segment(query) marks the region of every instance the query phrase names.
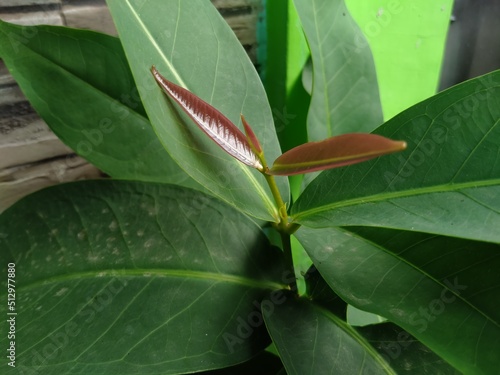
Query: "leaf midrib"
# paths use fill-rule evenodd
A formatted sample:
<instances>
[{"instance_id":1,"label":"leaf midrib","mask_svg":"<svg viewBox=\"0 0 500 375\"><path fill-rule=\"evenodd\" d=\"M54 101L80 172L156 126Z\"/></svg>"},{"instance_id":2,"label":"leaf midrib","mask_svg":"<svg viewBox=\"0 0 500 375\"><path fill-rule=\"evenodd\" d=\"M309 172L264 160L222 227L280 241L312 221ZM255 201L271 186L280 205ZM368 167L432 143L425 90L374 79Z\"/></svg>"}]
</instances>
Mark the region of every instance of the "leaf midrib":
<instances>
[{"instance_id":1,"label":"leaf midrib","mask_svg":"<svg viewBox=\"0 0 500 375\"><path fill-rule=\"evenodd\" d=\"M189 89L186 83L182 79L180 75L171 62L163 52L153 37L144 23L143 23L135 9L130 2L130 0L125 0L125 3L147 37L164 61L167 65L170 71L175 77L179 85L187 89ZM262 199L270 215L277 220L279 216L277 208L273 203L268 194L266 194L262 186L258 182L253 174L251 174L247 166L233 159L235 163L243 172L248 178L257 193ZM179 7L181 6L179 1Z\"/></svg>"},{"instance_id":2,"label":"leaf midrib","mask_svg":"<svg viewBox=\"0 0 500 375\"><path fill-rule=\"evenodd\" d=\"M434 276L426 271L419 265L410 261L399 254L392 251L383 245L373 241L355 232L351 231L347 228L335 228L342 232L358 239L361 241L368 243L380 251L385 253L387 256L395 258L397 261L405 264L419 274L436 284L442 290L446 289L464 304L491 323L499 328L500 328L500 324L493 318L484 312L466 298L460 293L458 293Z\"/></svg>"},{"instance_id":3,"label":"leaf midrib","mask_svg":"<svg viewBox=\"0 0 500 375\"><path fill-rule=\"evenodd\" d=\"M351 326L347 323L328 310L323 307L313 303L312 305L314 309L319 310L317 311L335 324L335 325L359 344L365 351L365 353L372 357L381 367L385 373L390 374L397 375L391 367L384 361L380 355L367 340L357 331Z\"/></svg>"},{"instance_id":4,"label":"leaf midrib","mask_svg":"<svg viewBox=\"0 0 500 375\"><path fill-rule=\"evenodd\" d=\"M466 189L500 185L500 178L496 178L490 180L472 181L461 183L449 183L420 188L416 188L394 192L388 192L366 196L354 198L332 203L306 210L300 212L292 215L293 220L299 222L317 214L327 211L350 206L354 206L363 204L381 202L399 198L404 198L427 194L438 193L455 192Z\"/></svg>"},{"instance_id":5,"label":"leaf midrib","mask_svg":"<svg viewBox=\"0 0 500 375\"><path fill-rule=\"evenodd\" d=\"M45 286L49 284L76 280L89 279L99 280L100 279L120 277L135 277L149 279L154 277L177 278L185 278L191 280L200 280L232 283L254 288L269 290L277 290L286 289L288 286L269 280L257 280L246 277L229 274L179 269L148 269L136 268L124 270L102 269L98 270L59 275L41 279L23 286L17 288L18 292L23 290L27 290L41 286Z\"/></svg>"}]
</instances>

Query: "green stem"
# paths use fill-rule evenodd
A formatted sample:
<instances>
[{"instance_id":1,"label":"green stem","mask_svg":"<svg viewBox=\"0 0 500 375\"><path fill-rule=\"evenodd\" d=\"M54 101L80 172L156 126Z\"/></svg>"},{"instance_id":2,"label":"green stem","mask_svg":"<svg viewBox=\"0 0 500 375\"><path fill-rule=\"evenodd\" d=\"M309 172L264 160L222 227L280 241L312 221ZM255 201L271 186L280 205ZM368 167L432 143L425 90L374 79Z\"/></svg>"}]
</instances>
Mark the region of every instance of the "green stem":
<instances>
[{"instance_id":1,"label":"green stem","mask_svg":"<svg viewBox=\"0 0 500 375\"><path fill-rule=\"evenodd\" d=\"M292 252L291 242L290 238L291 234L280 232L281 238L284 254L285 262L287 270L290 272L291 277L291 281L289 284L290 290L296 292L298 291L294 266Z\"/></svg>"},{"instance_id":2,"label":"green stem","mask_svg":"<svg viewBox=\"0 0 500 375\"><path fill-rule=\"evenodd\" d=\"M253 141L249 139L249 144L252 149L257 155L262 165L262 169L258 169L264 176L269 186L276 203L278 209L279 219L278 223L273 223L273 225L280 234L284 253L286 267L290 273L292 282L290 282L289 286L292 291L298 291L297 287L292 252L290 236L301 226L296 223L289 223L289 219L286 205L282 198L275 179L273 175L267 174L268 169L264 154L260 147L257 149L253 143Z\"/></svg>"},{"instance_id":3,"label":"green stem","mask_svg":"<svg viewBox=\"0 0 500 375\"><path fill-rule=\"evenodd\" d=\"M266 174L267 166L262 154L259 156L264 167L262 171L261 171L265 177L277 205L279 216L279 222L273 224L280 234L283 248L286 268L290 272L292 279L289 286L292 291L297 291L297 287L294 267L290 235L299 228L299 224L293 223L289 223L289 219L286 205L282 198L273 175Z\"/></svg>"},{"instance_id":4,"label":"green stem","mask_svg":"<svg viewBox=\"0 0 500 375\"><path fill-rule=\"evenodd\" d=\"M285 204L282 198L280 193L273 175L269 175L264 172L263 173L264 177L265 175L266 181L267 181L272 193L279 210L280 210L280 219L281 217L281 207L285 206Z\"/></svg>"}]
</instances>

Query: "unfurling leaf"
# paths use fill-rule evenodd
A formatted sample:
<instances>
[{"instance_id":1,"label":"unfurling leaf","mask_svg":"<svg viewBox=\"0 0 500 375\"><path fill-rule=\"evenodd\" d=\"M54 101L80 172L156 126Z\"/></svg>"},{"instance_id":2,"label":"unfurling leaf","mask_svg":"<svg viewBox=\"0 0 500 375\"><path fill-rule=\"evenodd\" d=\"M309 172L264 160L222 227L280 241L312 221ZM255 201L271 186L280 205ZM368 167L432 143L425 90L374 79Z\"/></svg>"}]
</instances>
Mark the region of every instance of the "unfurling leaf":
<instances>
[{"instance_id":1,"label":"unfurling leaf","mask_svg":"<svg viewBox=\"0 0 500 375\"><path fill-rule=\"evenodd\" d=\"M332 137L320 142L310 142L296 147L288 151L276 159L271 169L265 172L272 175L292 175L322 170L354 164L374 158L383 155L404 150L406 147L406 142L402 141L394 141L384 137L375 134L351 133Z\"/></svg>"},{"instance_id":2,"label":"unfurling leaf","mask_svg":"<svg viewBox=\"0 0 500 375\"><path fill-rule=\"evenodd\" d=\"M232 156L243 163L259 170L263 169L260 159L252 149L245 136L228 118L215 108L186 89L169 81L160 74L153 65L151 71L158 84L167 95L180 106L183 111L212 139L225 151Z\"/></svg>"},{"instance_id":3,"label":"unfurling leaf","mask_svg":"<svg viewBox=\"0 0 500 375\"><path fill-rule=\"evenodd\" d=\"M252 149L257 155L262 156L263 154L263 150L258 139L250 126L247 122L243 115L241 113L241 117L242 123L244 127L247 140Z\"/></svg>"}]
</instances>

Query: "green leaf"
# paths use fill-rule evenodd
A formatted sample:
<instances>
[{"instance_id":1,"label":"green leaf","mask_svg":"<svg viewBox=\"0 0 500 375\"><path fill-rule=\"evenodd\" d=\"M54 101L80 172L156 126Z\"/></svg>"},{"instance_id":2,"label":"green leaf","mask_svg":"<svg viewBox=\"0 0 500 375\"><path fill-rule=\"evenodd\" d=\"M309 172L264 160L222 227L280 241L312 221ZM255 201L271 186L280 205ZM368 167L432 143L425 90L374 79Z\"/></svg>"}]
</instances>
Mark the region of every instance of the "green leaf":
<instances>
[{"instance_id":1,"label":"green leaf","mask_svg":"<svg viewBox=\"0 0 500 375\"><path fill-rule=\"evenodd\" d=\"M408 333L399 327L391 323L381 323L357 328L357 331L368 340L398 374L419 375L423 374L442 375L460 375L461 373L456 370L441 358L431 351Z\"/></svg>"},{"instance_id":2,"label":"green leaf","mask_svg":"<svg viewBox=\"0 0 500 375\"><path fill-rule=\"evenodd\" d=\"M500 72L494 72L454 87L412 107L381 126L374 133L407 142L408 147L406 151L345 168L325 171L310 184L292 208L292 214L296 221L304 225L314 227L357 225L384 227L433 233L500 243L500 202L498 198L500 191L500 121Z\"/></svg>"},{"instance_id":3,"label":"green leaf","mask_svg":"<svg viewBox=\"0 0 500 375\"><path fill-rule=\"evenodd\" d=\"M0 259L3 269L10 261L16 264L16 340L17 356L16 367L5 374L38 371L44 374L84 373L89 374L130 374L145 373L175 374L222 368L248 360L266 348L269 342L259 311L260 302L269 291L282 289L282 252L272 246L256 224L238 211L216 199L196 191L172 185L107 180L84 182L62 185L41 191L24 199L4 212L0 218ZM1 281L1 299L6 302L7 280L5 276ZM1 335L0 346L8 348L7 335ZM2 356L0 363L3 369L8 369L6 356ZM7 304L0 305L0 312L5 318Z\"/></svg>"},{"instance_id":4,"label":"green leaf","mask_svg":"<svg viewBox=\"0 0 500 375\"><path fill-rule=\"evenodd\" d=\"M296 234L321 274L333 290L348 303L356 307L385 317L403 328L452 365L466 374L494 374L500 366L499 350L500 324L500 313L497 305L500 276L497 271L500 267L500 245L428 234L367 227L332 228L314 229L303 227Z\"/></svg>"},{"instance_id":5,"label":"green leaf","mask_svg":"<svg viewBox=\"0 0 500 375\"><path fill-rule=\"evenodd\" d=\"M113 37L89 31L50 26L17 26L0 21L0 55L32 105L63 142L106 173L116 178L166 182L201 188L180 169L164 149L155 134L146 116L119 40Z\"/></svg>"},{"instance_id":6,"label":"green leaf","mask_svg":"<svg viewBox=\"0 0 500 375\"><path fill-rule=\"evenodd\" d=\"M279 215L271 193L262 173L249 168L225 153L215 144L183 113L179 112L157 86L149 70L153 64L165 78L185 88L216 108L241 129L240 114L244 115L260 139L267 158L272 161L281 153L275 132L271 113L262 84L246 53L227 24L210 2L201 0L182 2L171 0L138 1L128 0L123 1L109 0L108 3L127 55L142 98L153 126L164 146L181 167L197 181L217 196L246 213L260 219L278 221ZM278 181L282 196L288 201L289 192L287 179L283 178Z\"/></svg>"},{"instance_id":7,"label":"green leaf","mask_svg":"<svg viewBox=\"0 0 500 375\"><path fill-rule=\"evenodd\" d=\"M396 374L368 342L344 321L326 309L308 300L296 298L293 294L288 294L284 300L275 304L273 309L266 309L263 304L262 309L266 325L289 375L304 375L331 374L335 373L344 374Z\"/></svg>"},{"instance_id":8,"label":"green leaf","mask_svg":"<svg viewBox=\"0 0 500 375\"><path fill-rule=\"evenodd\" d=\"M373 57L363 34L351 16L343 0L313 0L309 1L293 0L298 12L310 47L313 65L313 78L311 103L308 116L308 134L310 140L317 141L336 135L353 132L370 132L383 122L382 112Z\"/></svg>"},{"instance_id":9,"label":"green leaf","mask_svg":"<svg viewBox=\"0 0 500 375\"><path fill-rule=\"evenodd\" d=\"M352 133L337 136L318 142L310 142L296 147L288 151L276 159L271 169L265 173L273 175L291 175L311 172L344 166L366 161L379 156L404 150L406 147L406 143L401 141L396 141L374 134Z\"/></svg>"}]
</instances>

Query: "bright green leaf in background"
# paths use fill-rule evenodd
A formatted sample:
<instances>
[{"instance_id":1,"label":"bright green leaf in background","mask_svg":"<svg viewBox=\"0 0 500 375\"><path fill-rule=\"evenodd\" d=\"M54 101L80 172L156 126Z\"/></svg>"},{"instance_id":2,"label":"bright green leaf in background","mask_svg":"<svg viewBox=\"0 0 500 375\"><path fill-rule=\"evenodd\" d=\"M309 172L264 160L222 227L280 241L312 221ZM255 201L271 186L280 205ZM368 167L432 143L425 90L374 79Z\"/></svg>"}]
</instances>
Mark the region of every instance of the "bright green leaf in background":
<instances>
[{"instance_id":1,"label":"bright green leaf in background","mask_svg":"<svg viewBox=\"0 0 500 375\"><path fill-rule=\"evenodd\" d=\"M387 120L408 107L435 94L438 88L439 79L452 7L454 0L444 0L440 1L430 0L372 0L368 1L346 0L347 7L366 38L374 58L377 74L384 117ZM363 46L360 42L360 47L369 47Z\"/></svg>"},{"instance_id":2,"label":"bright green leaf in background","mask_svg":"<svg viewBox=\"0 0 500 375\"><path fill-rule=\"evenodd\" d=\"M383 119L374 64L370 49L360 29L350 15L343 0L315 0L307 1L295 0L295 5L299 14L309 45L312 57L313 71L312 97L307 122L309 141L318 141L336 135L353 132L370 132L382 123Z\"/></svg>"},{"instance_id":3,"label":"bright green leaf in background","mask_svg":"<svg viewBox=\"0 0 500 375\"><path fill-rule=\"evenodd\" d=\"M3 213L0 219L0 260L4 270L11 261L16 266L17 355L16 368L8 368L6 355L1 357L0 364L5 374L17 374L21 371L38 371L44 375L73 373L96 374L173 374L220 368L250 359L270 343L263 324L254 325L260 302L269 291L282 289L282 253L272 247L260 229L247 217L220 201L194 190L168 185L100 180L67 184L43 190L22 200ZM6 301L6 277L1 282L1 300ZM8 348L7 334L0 337L0 346ZM0 306L0 314L7 316L5 303Z\"/></svg>"},{"instance_id":4,"label":"bright green leaf in background","mask_svg":"<svg viewBox=\"0 0 500 375\"><path fill-rule=\"evenodd\" d=\"M495 374L500 366L500 358L498 354L498 338L500 334L500 314L498 308L498 289L500 285L500 249L498 245L430 234L363 227L330 228L316 229L302 227L296 234L317 268L331 288L348 303L356 307L385 317L403 328L451 364L466 374Z\"/></svg>"},{"instance_id":5,"label":"bright green leaf in background","mask_svg":"<svg viewBox=\"0 0 500 375\"><path fill-rule=\"evenodd\" d=\"M243 114L261 141L267 160L273 160L281 153L274 127L271 111L261 82L245 51L227 24L210 2L199 0L186 2L157 0L147 2L130 0L121 1L109 0L108 4L116 24L142 99L154 128L164 146L181 167L196 180L217 196L250 215L269 221L278 221L279 217L271 192L263 176L258 172L247 167L223 152L186 116L179 113L157 85L150 72L151 65L155 65L159 72L169 80L186 88L219 110L241 129L239 114ZM287 202L289 195L288 182L286 178L280 178L278 183L282 195Z\"/></svg>"},{"instance_id":6,"label":"bright green leaf in background","mask_svg":"<svg viewBox=\"0 0 500 375\"><path fill-rule=\"evenodd\" d=\"M408 147L406 151L349 167L322 172L307 188L292 208L292 214L297 222L313 227L360 225L420 231L500 243L500 231L491 228L500 228L500 144L500 72L494 72L454 87L418 104L397 116L373 132L394 139L406 140Z\"/></svg>"},{"instance_id":7,"label":"bright green leaf in background","mask_svg":"<svg viewBox=\"0 0 500 375\"><path fill-rule=\"evenodd\" d=\"M146 116L121 45L117 38L89 31L50 26L38 26L30 27L13 25L0 21L0 56L35 109L62 141L82 156L111 176L117 178L175 183L186 186L202 188L179 168L164 149L155 134Z\"/></svg>"}]
</instances>

